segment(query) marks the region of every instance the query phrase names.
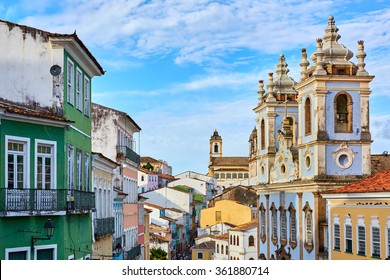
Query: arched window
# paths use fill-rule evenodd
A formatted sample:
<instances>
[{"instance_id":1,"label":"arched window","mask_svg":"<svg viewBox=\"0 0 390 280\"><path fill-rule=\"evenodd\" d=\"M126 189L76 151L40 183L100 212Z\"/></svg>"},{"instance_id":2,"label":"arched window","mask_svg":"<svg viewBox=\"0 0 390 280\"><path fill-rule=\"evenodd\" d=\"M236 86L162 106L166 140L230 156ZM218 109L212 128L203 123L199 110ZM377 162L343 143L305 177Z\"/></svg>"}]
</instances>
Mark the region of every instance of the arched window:
<instances>
[{"instance_id":1,"label":"arched window","mask_svg":"<svg viewBox=\"0 0 390 280\"><path fill-rule=\"evenodd\" d=\"M254 241L254 237L253 236L249 236L249 241L248 239L249 243L248 241L249 245L248 243L249 247L253 247L255 242Z\"/></svg>"},{"instance_id":2,"label":"arched window","mask_svg":"<svg viewBox=\"0 0 390 280\"><path fill-rule=\"evenodd\" d=\"M221 254L224 254L224 247L225 246L221 245Z\"/></svg>"},{"instance_id":3,"label":"arched window","mask_svg":"<svg viewBox=\"0 0 390 280\"><path fill-rule=\"evenodd\" d=\"M232 178L237 178L237 173L233 173L232 176Z\"/></svg>"},{"instance_id":4,"label":"arched window","mask_svg":"<svg viewBox=\"0 0 390 280\"><path fill-rule=\"evenodd\" d=\"M260 211L260 237L262 242L265 243L266 239L266 218L265 209L263 204L262 202L259 209Z\"/></svg>"},{"instance_id":5,"label":"arched window","mask_svg":"<svg viewBox=\"0 0 390 280\"><path fill-rule=\"evenodd\" d=\"M352 99L350 95L345 92L341 92L336 95L334 102L335 122L335 132L352 132Z\"/></svg>"},{"instance_id":6,"label":"arched window","mask_svg":"<svg viewBox=\"0 0 390 280\"><path fill-rule=\"evenodd\" d=\"M216 142L214 145L214 152L217 153L218 153L218 145Z\"/></svg>"},{"instance_id":7,"label":"arched window","mask_svg":"<svg viewBox=\"0 0 390 280\"><path fill-rule=\"evenodd\" d=\"M233 245L236 245L236 236L233 236Z\"/></svg>"},{"instance_id":8,"label":"arched window","mask_svg":"<svg viewBox=\"0 0 390 280\"><path fill-rule=\"evenodd\" d=\"M249 174L248 173L244 173L244 178L248 178L249 176Z\"/></svg>"},{"instance_id":9,"label":"arched window","mask_svg":"<svg viewBox=\"0 0 390 280\"><path fill-rule=\"evenodd\" d=\"M230 236L230 245L234 244L233 243L232 240L232 236Z\"/></svg>"},{"instance_id":10,"label":"arched window","mask_svg":"<svg viewBox=\"0 0 390 280\"><path fill-rule=\"evenodd\" d=\"M219 253L219 244L217 244L217 253Z\"/></svg>"},{"instance_id":11,"label":"arched window","mask_svg":"<svg viewBox=\"0 0 390 280\"><path fill-rule=\"evenodd\" d=\"M228 246L226 246L225 249L225 254L228 255Z\"/></svg>"},{"instance_id":12,"label":"arched window","mask_svg":"<svg viewBox=\"0 0 390 280\"><path fill-rule=\"evenodd\" d=\"M282 206L279 208L280 214L280 241L282 245L286 245L287 241L287 223L286 210L284 206Z\"/></svg>"},{"instance_id":13,"label":"arched window","mask_svg":"<svg viewBox=\"0 0 390 280\"><path fill-rule=\"evenodd\" d=\"M265 123L263 118L261 121L260 128L261 136L260 134L261 140L261 148L262 150L265 149Z\"/></svg>"},{"instance_id":14,"label":"arched window","mask_svg":"<svg viewBox=\"0 0 390 280\"><path fill-rule=\"evenodd\" d=\"M220 176L222 179L225 179L225 173L221 173Z\"/></svg>"},{"instance_id":15,"label":"arched window","mask_svg":"<svg viewBox=\"0 0 390 280\"><path fill-rule=\"evenodd\" d=\"M231 173L227 173L226 176L227 179L230 179L231 177Z\"/></svg>"},{"instance_id":16,"label":"arched window","mask_svg":"<svg viewBox=\"0 0 390 280\"><path fill-rule=\"evenodd\" d=\"M243 178L243 174L242 173L238 173L238 178Z\"/></svg>"},{"instance_id":17,"label":"arched window","mask_svg":"<svg viewBox=\"0 0 390 280\"><path fill-rule=\"evenodd\" d=\"M313 234L312 215L312 210L308 202L306 202L306 203L303 209L302 209L305 214L304 223L304 230L305 228L304 237L304 245L305 249L309 252L311 252L313 248Z\"/></svg>"},{"instance_id":18,"label":"arched window","mask_svg":"<svg viewBox=\"0 0 390 280\"><path fill-rule=\"evenodd\" d=\"M239 246L239 236L235 237L237 238L237 246Z\"/></svg>"},{"instance_id":19,"label":"arched window","mask_svg":"<svg viewBox=\"0 0 390 280\"><path fill-rule=\"evenodd\" d=\"M305 135L307 135L311 134L311 101L309 97L307 97L305 101L304 109L305 125Z\"/></svg>"},{"instance_id":20,"label":"arched window","mask_svg":"<svg viewBox=\"0 0 390 280\"><path fill-rule=\"evenodd\" d=\"M289 243L292 249L294 249L297 245L297 241L296 234L297 230L296 217L296 210L292 202L291 202L288 209L289 213L289 225L290 223L289 232Z\"/></svg>"},{"instance_id":21,"label":"arched window","mask_svg":"<svg viewBox=\"0 0 390 280\"><path fill-rule=\"evenodd\" d=\"M274 202L272 202L272 204L270 208L271 214L272 212L271 217L272 228L271 235L272 242L275 246L277 244L278 240L277 241L278 236L277 231L278 233L277 222L277 210L274 204Z\"/></svg>"}]
</instances>

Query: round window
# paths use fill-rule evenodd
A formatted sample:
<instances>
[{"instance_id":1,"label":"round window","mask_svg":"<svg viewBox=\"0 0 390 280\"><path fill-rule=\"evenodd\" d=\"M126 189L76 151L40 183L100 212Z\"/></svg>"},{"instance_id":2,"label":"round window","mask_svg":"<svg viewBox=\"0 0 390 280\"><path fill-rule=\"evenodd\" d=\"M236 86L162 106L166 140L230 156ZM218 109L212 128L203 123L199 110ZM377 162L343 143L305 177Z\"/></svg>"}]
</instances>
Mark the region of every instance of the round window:
<instances>
[{"instance_id":1,"label":"round window","mask_svg":"<svg viewBox=\"0 0 390 280\"><path fill-rule=\"evenodd\" d=\"M306 168L308 171L310 169L311 165L311 160L310 156L306 156L305 160Z\"/></svg>"},{"instance_id":2,"label":"round window","mask_svg":"<svg viewBox=\"0 0 390 280\"><path fill-rule=\"evenodd\" d=\"M337 165L342 168L349 168L352 164L352 159L350 155L345 153L339 155L336 161Z\"/></svg>"}]
</instances>

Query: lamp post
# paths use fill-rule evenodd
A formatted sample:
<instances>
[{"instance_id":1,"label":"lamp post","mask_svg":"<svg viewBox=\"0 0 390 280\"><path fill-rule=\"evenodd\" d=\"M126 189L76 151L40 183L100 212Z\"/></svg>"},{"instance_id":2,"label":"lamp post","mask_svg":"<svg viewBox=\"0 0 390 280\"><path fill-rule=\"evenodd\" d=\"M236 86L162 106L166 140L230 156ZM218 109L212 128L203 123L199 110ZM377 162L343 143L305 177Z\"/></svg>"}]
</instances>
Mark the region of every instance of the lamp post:
<instances>
[{"instance_id":1,"label":"lamp post","mask_svg":"<svg viewBox=\"0 0 390 280\"><path fill-rule=\"evenodd\" d=\"M48 237L36 237L32 236L31 239L31 248L33 252L34 250L34 243L38 240L50 240L54 233L55 227L55 226L54 222L50 219L48 219L45 224L44 226L45 234Z\"/></svg>"}]
</instances>

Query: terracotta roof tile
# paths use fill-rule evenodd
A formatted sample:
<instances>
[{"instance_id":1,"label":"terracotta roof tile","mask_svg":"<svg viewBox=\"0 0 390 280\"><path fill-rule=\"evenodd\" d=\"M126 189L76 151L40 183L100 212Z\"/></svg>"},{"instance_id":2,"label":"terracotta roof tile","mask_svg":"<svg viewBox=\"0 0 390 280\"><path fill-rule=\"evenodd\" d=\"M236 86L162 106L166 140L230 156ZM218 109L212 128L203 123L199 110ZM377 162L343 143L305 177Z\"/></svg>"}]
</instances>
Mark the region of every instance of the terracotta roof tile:
<instances>
[{"instance_id":1,"label":"terracotta roof tile","mask_svg":"<svg viewBox=\"0 0 390 280\"><path fill-rule=\"evenodd\" d=\"M390 169L386 169L385 171L378 172L368 177L352 183L346 185L337 189L329 191L323 192L324 194L341 193L353 193L376 192L390 192Z\"/></svg>"},{"instance_id":2,"label":"terracotta roof tile","mask_svg":"<svg viewBox=\"0 0 390 280\"><path fill-rule=\"evenodd\" d=\"M196 245L191 248L192 249L210 249L214 250L215 248L215 241L207 241Z\"/></svg>"},{"instance_id":3,"label":"terracotta roof tile","mask_svg":"<svg viewBox=\"0 0 390 280\"><path fill-rule=\"evenodd\" d=\"M388 153L384 153L382 154L375 154L371 155L371 170L372 174L374 174L376 173L390 168L390 155L386 154Z\"/></svg>"},{"instance_id":4,"label":"terracotta roof tile","mask_svg":"<svg viewBox=\"0 0 390 280\"><path fill-rule=\"evenodd\" d=\"M227 240L229 238L229 234L227 233L213 237L216 239L223 240Z\"/></svg>"},{"instance_id":5,"label":"terracotta roof tile","mask_svg":"<svg viewBox=\"0 0 390 280\"><path fill-rule=\"evenodd\" d=\"M213 165L216 166L232 166L230 165L239 166L249 166L249 158L247 157L215 157L211 159Z\"/></svg>"},{"instance_id":6,"label":"terracotta roof tile","mask_svg":"<svg viewBox=\"0 0 390 280\"><path fill-rule=\"evenodd\" d=\"M30 108L29 106L21 104L16 104L16 103L4 100L0 100L0 108L4 108L6 112L21 115L32 117L47 119L62 122L74 123L74 122L62 116L44 109L45 108Z\"/></svg>"},{"instance_id":7,"label":"terracotta roof tile","mask_svg":"<svg viewBox=\"0 0 390 280\"><path fill-rule=\"evenodd\" d=\"M237 231L243 231L254 227L257 226L258 222L257 220L253 220L253 221L243 224L240 225L233 228L228 229L230 232L230 230Z\"/></svg>"}]
</instances>

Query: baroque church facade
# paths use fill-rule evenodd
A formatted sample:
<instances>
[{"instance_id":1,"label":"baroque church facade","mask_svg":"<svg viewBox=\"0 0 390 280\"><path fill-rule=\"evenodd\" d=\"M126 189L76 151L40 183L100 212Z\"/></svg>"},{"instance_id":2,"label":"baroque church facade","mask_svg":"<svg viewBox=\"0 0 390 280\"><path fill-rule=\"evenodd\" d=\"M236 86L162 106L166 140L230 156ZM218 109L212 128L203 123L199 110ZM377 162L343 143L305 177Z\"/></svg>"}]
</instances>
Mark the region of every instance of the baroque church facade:
<instances>
[{"instance_id":1,"label":"baroque church facade","mask_svg":"<svg viewBox=\"0 0 390 280\"><path fill-rule=\"evenodd\" d=\"M371 174L371 137L369 125L369 110L370 82L375 78L366 71L365 62L364 41L359 41L357 45L356 64L351 61L353 52L338 42L340 37L333 17L329 17L324 37L316 40L316 51L310 56L311 66L306 51L302 48L300 67L301 78L297 83L289 75L285 57L280 55L275 74L269 72L267 84L259 80L258 103L254 110L256 114L256 126L249 139L250 152L249 159L249 172L255 175L257 183L255 187L258 195L259 218L258 229L259 259L283 259L312 260L326 258L328 249L327 241L326 204L320 192L334 189L367 176Z\"/></svg>"}]
</instances>

